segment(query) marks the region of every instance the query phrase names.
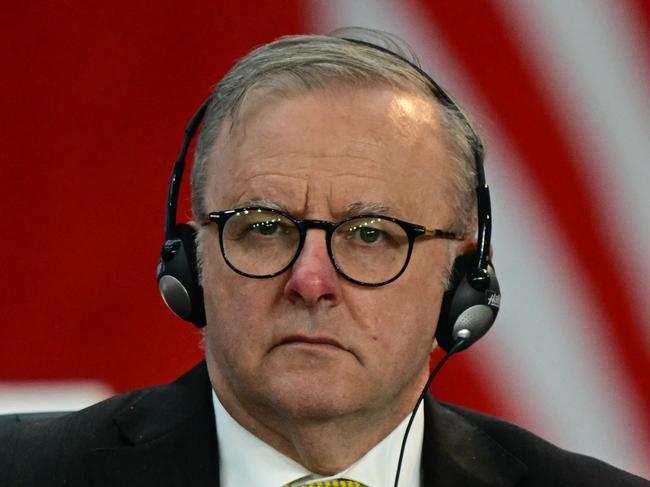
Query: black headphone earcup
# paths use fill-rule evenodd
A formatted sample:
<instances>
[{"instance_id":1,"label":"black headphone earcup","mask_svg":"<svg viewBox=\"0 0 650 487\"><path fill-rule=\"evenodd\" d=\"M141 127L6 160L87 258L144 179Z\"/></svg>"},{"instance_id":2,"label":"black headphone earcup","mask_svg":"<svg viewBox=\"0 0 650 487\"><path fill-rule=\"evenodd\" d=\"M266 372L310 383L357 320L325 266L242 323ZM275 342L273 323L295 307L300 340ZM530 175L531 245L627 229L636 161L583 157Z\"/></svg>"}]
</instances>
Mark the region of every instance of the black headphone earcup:
<instances>
[{"instance_id":1,"label":"black headphone earcup","mask_svg":"<svg viewBox=\"0 0 650 487\"><path fill-rule=\"evenodd\" d=\"M193 227L187 224L180 224L175 227L175 238L166 240L161 249L161 258L158 265L157 278L160 293L164 301L171 311L182 319L191 322L198 327L203 327L206 323L202 289L198 277L195 239L196 231Z\"/></svg>"},{"instance_id":2,"label":"black headphone earcup","mask_svg":"<svg viewBox=\"0 0 650 487\"><path fill-rule=\"evenodd\" d=\"M478 285L472 285L471 275L477 260L475 251L456 257L450 278L450 285L444 295L436 332L436 339L438 343L445 351L449 351L459 338L466 338L466 345L459 350L465 349L483 336L490 329L496 318L500 304L500 290L498 282L493 266L489 264L487 269L489 276L489 283L485 289Z\"/></svg>"}]
</instances>

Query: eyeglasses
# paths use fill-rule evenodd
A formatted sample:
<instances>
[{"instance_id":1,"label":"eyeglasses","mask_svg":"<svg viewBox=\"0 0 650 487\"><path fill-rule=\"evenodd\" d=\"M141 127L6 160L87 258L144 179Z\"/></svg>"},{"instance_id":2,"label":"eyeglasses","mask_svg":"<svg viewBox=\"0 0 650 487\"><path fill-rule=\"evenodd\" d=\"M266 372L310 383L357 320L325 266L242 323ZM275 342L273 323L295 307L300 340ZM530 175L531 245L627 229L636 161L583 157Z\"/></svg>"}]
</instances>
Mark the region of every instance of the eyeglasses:
<instances>
[{"instance_id":1,"label":"eyeglasses","mask_svg":"<svg viewBox=\"0 0 650 487\"><path fill-rule=\"evenodd\" d=\"M328 255L337 272L350 281L365 286L378 286L390 283L399 277L407 267L415 239L421 237L461 240L460 236L448 231L428 228L386 216L370 215L354 216L339 222L297 219L282 211L263 207L246 207L210 213L204 225L214 222L218 225L221 250L224 260L236 272L249 278L271 278L284 272L296 261L302 249L308 228L325 230Z\"/></svg>"}]
</instances>

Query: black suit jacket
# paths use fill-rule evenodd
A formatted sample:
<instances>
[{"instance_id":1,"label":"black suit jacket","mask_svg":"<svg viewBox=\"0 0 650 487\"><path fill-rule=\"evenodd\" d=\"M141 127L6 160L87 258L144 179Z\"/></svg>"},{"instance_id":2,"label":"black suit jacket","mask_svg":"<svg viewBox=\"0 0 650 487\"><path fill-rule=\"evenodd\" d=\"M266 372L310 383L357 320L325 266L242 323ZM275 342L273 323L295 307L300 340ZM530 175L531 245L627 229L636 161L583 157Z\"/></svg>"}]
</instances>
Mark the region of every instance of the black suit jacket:
<instances>
[{"instance_id":1,"label":"black suit jacket","mask_svg":"<svg viewBox=\"0 0 650 487\"><path fill-rule=\"evenodd\" d=\"M213 486L219 486L218 449L210 387L205 363L201 363L174 383L135 391L114 397L84 410L53 419L5 425L0 432L0 486ZM564 451L513 425L453 406L441 404L430 398L425 403L425 429L423 449L423 487L470 486L500 487L575 486L650 486L650 482L623 472L595 459Z\"/></svg>"}]
</instances>

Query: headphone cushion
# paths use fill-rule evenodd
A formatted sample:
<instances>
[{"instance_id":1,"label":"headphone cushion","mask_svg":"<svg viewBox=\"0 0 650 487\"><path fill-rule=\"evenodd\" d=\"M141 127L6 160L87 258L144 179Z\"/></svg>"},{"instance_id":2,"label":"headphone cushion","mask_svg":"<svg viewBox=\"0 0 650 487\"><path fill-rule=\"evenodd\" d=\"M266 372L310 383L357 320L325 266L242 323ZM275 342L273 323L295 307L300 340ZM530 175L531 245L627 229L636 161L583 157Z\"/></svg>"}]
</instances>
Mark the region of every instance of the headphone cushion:
<instances>
[{"instance_id":1,"label":"headphone cushion","mask_svg":"<svg viewBox=\"0 0 650 487\"><path fill-rule=\"evenodd\" d=\"M205 327L205 314L203 300L203 291L198 279L196 248L195 240L196 236L196 230L188 224L180 224L175 227L174 237L164 243L161 252L161 258L157 269L159 290L164 301L171 310L179 317L194 324L198 327Z\"/></svg>"},{"instance_id":2,"label":"headphone cushion","mask_svg":"<svg viewBox=\"0 0 650 487\"><path fill-rule=\"evenodd\" d=\"M469 333L469 341L468 346L478 340L490 329L496 318L500 304L500 289L494 268L490 263L487 270L490 277L489 286L484 290L479 290L472 286L470 276L471 272L474 268L477 257L476 252L470 252L457 257L451 272L449 289L444 294L436 332L436 339L438 343L445 351L449 351L459 337L459 333Z\"/></svg>"}]
</instances>

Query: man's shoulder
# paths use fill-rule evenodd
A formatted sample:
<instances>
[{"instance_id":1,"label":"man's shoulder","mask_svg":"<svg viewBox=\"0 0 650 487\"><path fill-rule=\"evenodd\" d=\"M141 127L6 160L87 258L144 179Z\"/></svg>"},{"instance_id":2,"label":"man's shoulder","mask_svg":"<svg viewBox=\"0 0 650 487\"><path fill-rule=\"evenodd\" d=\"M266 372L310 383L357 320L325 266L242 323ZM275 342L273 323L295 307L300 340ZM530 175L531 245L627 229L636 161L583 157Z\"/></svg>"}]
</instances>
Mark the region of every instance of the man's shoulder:
<instances>
[{"instance_id":1,"label":"man's shoulder","mask_svg":"<svg viewBox=\"0 0 650 487\"><path fill-rule=\"evenodd\" d=\"M519 485L533 486L552 485L574 485L597 486L601 485L624 486L650 486L650 482L619 469L598 459L563 449L521 427L498 418L450 404L440 403L442 410L462 418L495 443L495 448L500 448L514 459L525 466L525 473Z\"/></svg>"},{"instance_id":2,"label":"man's shoulder","mask_svg":"<svg viewBox=\"0 0 650 487\"><path fill-rule=\"evenodd\" d=\"M148 393L152 388L133 391L113 397L82 410L46 418L28 415L0 425L0 486L16 484L19 480L32 482L38 485L45 485L49 475L53 481L59 471L70 472L69 479L73 484L79 483L75 476L83 474L81 469L73 468L72 463L82 462L88 452L96 448L117 446L124 443L119 430L113 419L121 410Z\"/></svg>"},{"instance_id":3,"label":"man's shoulder","mask_svg":"<svg viewBox=\"0 0 650 487\"><path fill-rule=\"evenodd\" d=\"M112 418L124 408L158 388L165 386L153 386L145 388L138 389L114 396L83 409L76 411L49 414L43 413L9 415L8 419L0 425L0 441L6 445L6 440L10 439L25 446L29 445L31 441L36 441L41 445L47 445L49 441L59 444L63 438L70 436L75 442L92 443L92 439L107 438L106 434L99 434L99 430L107 434L114 429Z\"/></svg>"},{"instance_id":4,"label":"man's shoulder","mask_svg":"<svg viewBox=\"0 0 650 487\"><path fill-rule=\"evenodd\" d=\"M0 486L14 485L17 478L35 478L35 485L48 485L44 480L47 474L59 479L58 473L64 472L72 484L84 484L83 480L74 476L83 476L83 466L94 452L117 450L123 447L146 443L162 436L187 420L198 408L206 405L206 400L190 400L190 396L198 389L200 383L207 391L207 375L204 364L200 364L175 382L138 389L114 396L82 410L47 418L29 417L25 420L6 422L0 425Z\"/></svg>"}]
</instances>

